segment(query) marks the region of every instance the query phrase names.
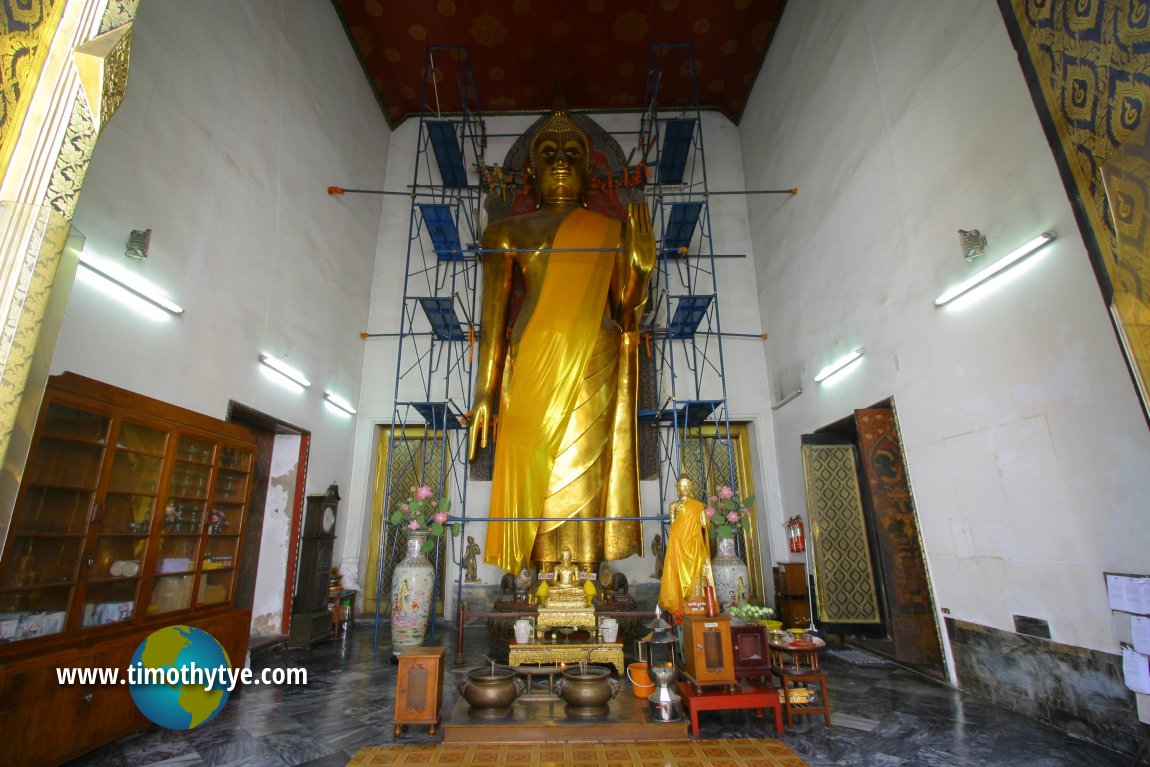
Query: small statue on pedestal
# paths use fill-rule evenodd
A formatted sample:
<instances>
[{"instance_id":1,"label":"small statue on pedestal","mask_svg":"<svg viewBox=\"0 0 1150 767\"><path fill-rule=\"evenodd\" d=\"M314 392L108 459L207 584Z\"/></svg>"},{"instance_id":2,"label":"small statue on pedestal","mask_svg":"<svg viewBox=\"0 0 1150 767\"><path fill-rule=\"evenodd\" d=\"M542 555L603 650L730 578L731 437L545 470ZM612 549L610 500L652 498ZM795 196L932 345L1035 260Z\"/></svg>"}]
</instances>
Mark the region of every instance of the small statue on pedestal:
<instances>
[{"instance_id":1,"label":"small statue on pedestal","mask_svg":"<svg viewBox=\"0 0 1150 767\"><path fill-rule=\"evenodd\" d=\"M463 559L463 565L465 573L465 582L470 583L480 582L477 576L477 560L481 552L480 546L475 541L473 536L468 536L468 540Z\"/></svg>"}]
</instances>

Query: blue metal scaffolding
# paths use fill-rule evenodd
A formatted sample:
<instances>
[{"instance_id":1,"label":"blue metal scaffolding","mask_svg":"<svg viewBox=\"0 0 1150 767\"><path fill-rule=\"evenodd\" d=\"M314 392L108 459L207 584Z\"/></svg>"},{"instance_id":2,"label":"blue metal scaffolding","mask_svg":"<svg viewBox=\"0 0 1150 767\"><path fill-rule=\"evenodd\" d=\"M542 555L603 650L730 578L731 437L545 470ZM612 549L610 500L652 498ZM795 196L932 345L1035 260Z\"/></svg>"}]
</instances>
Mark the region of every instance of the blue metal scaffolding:
<instances>
[{"instance_id":1,"label":"blue metal scaffolding","mask_svg":"<svg viewBox=\"0 0 1150 767\"><path fill-rule=\"evenodd\" d=\"M388 458L381 530L377 545L374 653L379 651L381 624L389 613L384 601L390 590L388 576L403 556L407 532L385 523L397 506L409 495L409 482L430 486L436 498L450 499L454 509L466 509L466 421L472 378L472 347L477 337L476 322L477 263L474 246L479 237L481 192L476 169L482 166L486 138L471 70L471 50L465 47L430 46L427 51L427 71L439 74L424 83L413 178L399 330L395 335L397 345L394 408L388 435ZM436 596L443 589L447 556L458 564L460 554L450 535L444 535L429 557L435 566ZM463 111L446 116L433 110L438 82L455 82ZM431 615L439 611L433 596ZM435 621L431 621L431 635L434 639Z\"/></svg>"}]
</instances>

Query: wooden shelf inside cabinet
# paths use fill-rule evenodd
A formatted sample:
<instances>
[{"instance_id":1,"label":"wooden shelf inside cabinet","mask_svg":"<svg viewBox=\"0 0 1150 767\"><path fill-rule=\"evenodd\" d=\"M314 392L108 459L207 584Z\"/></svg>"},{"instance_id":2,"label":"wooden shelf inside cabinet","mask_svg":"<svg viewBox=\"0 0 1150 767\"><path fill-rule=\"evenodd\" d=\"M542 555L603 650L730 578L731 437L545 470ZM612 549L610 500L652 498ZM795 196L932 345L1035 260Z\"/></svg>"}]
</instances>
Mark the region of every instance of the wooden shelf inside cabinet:
<instances>
[{"instance_id":1,"label":"wooden shelf inside cabinet","mask_svg":"<svg viewBox=\"0 0 1150 767\"><path fill-rule=\"evenodd\" d=\"M12 764L65 762L144 725L126 689L95 691L101 716L92 718L93 705L77 705L78 688L39 682L41 674L51 682L54 667L80 663L124 667L139 643L159 627L181 623L195 624L214 634L234 660L245 655L251 612L233 608L254 466L255 444L246 428L67 372L49 379L0 562L0 732L26 732L5 756ZM16 706L3 706L2 700L19 701Z\"/></svg>"}]
</instances>

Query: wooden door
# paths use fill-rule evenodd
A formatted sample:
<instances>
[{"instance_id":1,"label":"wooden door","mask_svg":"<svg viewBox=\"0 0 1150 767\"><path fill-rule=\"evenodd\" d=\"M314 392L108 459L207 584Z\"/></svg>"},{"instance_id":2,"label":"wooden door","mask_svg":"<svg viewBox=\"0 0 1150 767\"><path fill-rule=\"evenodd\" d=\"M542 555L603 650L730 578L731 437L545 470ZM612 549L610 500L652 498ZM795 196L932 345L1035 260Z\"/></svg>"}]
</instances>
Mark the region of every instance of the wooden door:
<instances>
[{"instance_id":1,"label":"wooden door","mask_svg":"<svg viewBox=\"0 0 1150 767\"><path fill-rule=\"evenodd\" d=\"M940 640L933 597L927 575L920 534L893 409L856 409L855 416L859 441L860 461L874 519L875 542L886 599L889 628L896 660L913 664L938 665L941 661Z\"/></svg>"}]
</instances>

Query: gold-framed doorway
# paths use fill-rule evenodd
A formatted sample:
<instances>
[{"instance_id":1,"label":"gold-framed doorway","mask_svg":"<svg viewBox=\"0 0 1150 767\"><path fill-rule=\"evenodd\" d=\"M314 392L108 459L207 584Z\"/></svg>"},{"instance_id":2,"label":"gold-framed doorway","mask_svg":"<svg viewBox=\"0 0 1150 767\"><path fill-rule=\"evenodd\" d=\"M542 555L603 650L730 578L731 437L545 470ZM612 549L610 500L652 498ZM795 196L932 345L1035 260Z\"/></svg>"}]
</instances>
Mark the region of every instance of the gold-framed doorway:
<instances>
[{"instance_id":1,"label":"gold-framed doorway","mask_svg":"<svg viewBox=\"0 0 1150 767\"><path fill-rule=\"evenodd\" d=\"M715 493L719 486L728 484L732 475L741 497L757 496L753 475L749 424L745 422L729 422L729 451L727 436L727 423L707 423L686 429L680 448L681 474L691 477L697 487L704 488L704 497ZM759 504L756 500L754 513L749 519L750 527L740 538L741 554L748 567L750 578L748 599L759 604L767 604L762 557L765 542L760 541Z\"/></svg>"},{"instance_id":2,"label":"gold-framed doorway","mask_svg":"<svg viewBox=\"0 0 1150 767\"><path fill-rule=\"evenodd\" d=\"M439 476L447 476L444 471L443 432L419 425L411 426L383 424L377 427L377 446L371 505L366 574L363 585L365 612L374 612L378 594L380 555L384 557L380 609L386 612L390 603L390 588L392 571L406 550L407 530L384 524L390 513L386 510L389 463L392 474L392 507L408 497L407 488L424 484L437 485ZM437 614L442 616L445 596L445 536L435 539L436 548L427 554L429 560L441 562L435 585ZM449 489L445 486L442 491L445 498Z\"/></svg>"}]
</instances>

